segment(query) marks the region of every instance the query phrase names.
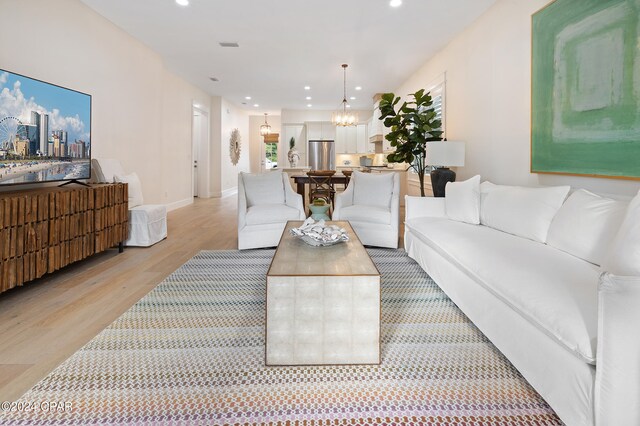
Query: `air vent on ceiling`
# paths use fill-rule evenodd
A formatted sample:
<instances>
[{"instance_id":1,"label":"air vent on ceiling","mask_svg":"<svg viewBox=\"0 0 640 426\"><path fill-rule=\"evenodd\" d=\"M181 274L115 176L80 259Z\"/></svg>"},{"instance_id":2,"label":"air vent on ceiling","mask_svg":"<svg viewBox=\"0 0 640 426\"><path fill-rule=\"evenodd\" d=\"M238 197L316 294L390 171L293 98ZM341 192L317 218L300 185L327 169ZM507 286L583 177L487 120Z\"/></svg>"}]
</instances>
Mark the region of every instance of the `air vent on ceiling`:
<instances>
[{"instance_id":1,"label":"air vent on ceiling","mask_svg":"<svg viewBox=\"0 0 640 426\"><path fill-rule=\"evenodd\" d=\"M219 44L221 47L238 48L239 46L240 45L236 42L219 42Z\"/></svg>"},{"instance_id":2,"label":"air vent on ceiling","mask_svg":"<svg viewBox=\"0 0 640 426\"><path fill-rule=\"evenodd\" d=\"M218 82L219 80L218 78L214 77L210 77L209 79L214 82Z\"/></svg>"}]
</instances>

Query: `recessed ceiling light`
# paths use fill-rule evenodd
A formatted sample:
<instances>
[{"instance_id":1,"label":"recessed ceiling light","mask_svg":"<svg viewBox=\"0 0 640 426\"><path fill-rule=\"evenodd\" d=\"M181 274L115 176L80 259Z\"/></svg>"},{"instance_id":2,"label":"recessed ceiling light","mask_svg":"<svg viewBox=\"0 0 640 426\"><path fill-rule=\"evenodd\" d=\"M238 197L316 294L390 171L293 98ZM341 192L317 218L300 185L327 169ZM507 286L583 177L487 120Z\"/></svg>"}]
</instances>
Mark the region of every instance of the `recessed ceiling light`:
<instances>
[{"instance_id":1,"label":"recessed ceiling light","mask_svg":"<svg viewBox=\"0 0 640 426\"><path fill-rule=\"evenodd\" d=\"M247 100L251 100L252 99L251 96L246 96L245 99Z\"/></svg>"},{"instance_id":2,"label":"recessed ceiling light","mask_svg":"<svg viewBox=\"0 0 640 426\"><path fill-rule=\"evenodd\" d=\"M259 104L255 104L252 106L256 107L259 107Z\"/></svg>"},{"instance_id":3,"label":"recessed ceiling light","mask_svg":"<svg viewBox=\"0 0 640 426\"><path fill-rule=\"evenodd\" d=\"M189 4L189 0L175 0L176 3L181 6L188 6Z\"/></svg>"},{"instance_id":4,"label":"recessed ceiling light","mask_svg":"<svg viewBox=\"0 0 640 426\"><path fill-rule=\"evenodd\" d=\"M362 87L361 86L357 86L356 85L355 90L358 91L362 90Z\"/></svg>"},{"instance_id":5,"label":"recessed ceiling light","mask_svg":"<svg viewBox=\"0 0 640 426\"><path fill-rule=\"evenodd\" d=\"M351 96L350 99L351 100L356 100L356 97L355 96Z\"/></svg>"},{"instance_id":6,"label":"recessed ceiling light","mask_svg":"<svg viewBox=\"0 0 640 426\"><path fill-rule=\"evenodd\" d=\"M391 0L390 2L390 6L393 7L398 7L402 5L402 0Z\"/></svg>"},{"instance_id":7,"label":"recessed ceiling light","mask_svg":"<svg viewBox=\"0 0 640 426\"><path fill-rule=\"evenodd\" d=\"M312 88L310 86L306 86L305 85L304 90L309 90Z\"/></svg>"},{"instance_id":8,"label":"recessed ceiling light","mask_svg":"<svg viewBox=\"0 0 640 426\"><path fill-rule=\"evenodd\" d=\"M307 107L312 107L312 104L307 104Z\"/></svg>"},{"instance_id":9,"label":"recessed ceiling light","mask_svg":"<svg viewBox=\"0 0 640 426\"><path fill-rule=\"evenodd\" d=\"M311 96L307 96L306 99L306 100L310 100L313 98Z\"/></svg>"}]
</instances>

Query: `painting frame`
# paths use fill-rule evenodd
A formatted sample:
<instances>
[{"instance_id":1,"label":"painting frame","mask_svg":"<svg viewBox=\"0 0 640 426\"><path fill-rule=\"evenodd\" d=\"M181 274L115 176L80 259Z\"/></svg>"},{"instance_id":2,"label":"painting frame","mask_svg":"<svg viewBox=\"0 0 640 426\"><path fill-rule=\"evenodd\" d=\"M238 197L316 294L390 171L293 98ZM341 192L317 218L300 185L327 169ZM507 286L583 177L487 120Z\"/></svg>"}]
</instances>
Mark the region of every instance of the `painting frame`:
<instances>
[{"instance_id":1,"label":"painting frame","mask_svg":"<svg viewBox=\"0 0 640 426\"><path fill-rule=\"evenodd\" d=\"M640 76L640 46L636 45L640 34L638 4L633 0L555 0L532 15L531 22L531 150L530 173L570 175L621 179L640 180Z\"/></svg>"}]
</instances>

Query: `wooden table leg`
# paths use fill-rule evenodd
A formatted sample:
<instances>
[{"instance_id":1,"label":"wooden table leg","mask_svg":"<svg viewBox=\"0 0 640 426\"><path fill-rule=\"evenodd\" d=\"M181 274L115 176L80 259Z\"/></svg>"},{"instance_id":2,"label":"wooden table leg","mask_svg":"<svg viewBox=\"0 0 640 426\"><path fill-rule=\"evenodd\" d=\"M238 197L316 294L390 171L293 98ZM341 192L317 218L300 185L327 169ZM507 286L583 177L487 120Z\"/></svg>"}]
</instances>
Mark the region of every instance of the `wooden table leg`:
<instances>
[{"instance_id":1,"label":"wooden table leg","mask_svg":"<svg viewBox=\"0 0 640 426\"><path fill-rule=\"evenodd\" d=\"M301 195L303 200L303 206L307 205L306 204L305 193L305 183L303 182L297 182L297 193Z\"/></svg>"}]
</instances>

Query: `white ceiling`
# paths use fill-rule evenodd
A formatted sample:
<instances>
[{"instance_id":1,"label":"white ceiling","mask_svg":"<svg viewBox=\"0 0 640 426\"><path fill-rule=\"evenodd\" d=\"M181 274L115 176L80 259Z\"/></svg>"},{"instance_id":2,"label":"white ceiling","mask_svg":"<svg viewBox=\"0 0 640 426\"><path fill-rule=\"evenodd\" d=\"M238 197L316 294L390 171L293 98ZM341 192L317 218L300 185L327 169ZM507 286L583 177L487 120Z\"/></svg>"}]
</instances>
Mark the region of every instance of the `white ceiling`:
<instances>
[{"instance_id":1,"label":"white ceiling","mask_svg":"<svg viewBox=\"0 0 640 426\"><path fill-rule=\"evenodd\" d=\"M391 8L388 0L194 0L186 7L178 6L174 0L81 0L87 5L159 53L169 69L212 95L220 95L237 105L259 113L283 109L311 109L306 106L310 102L314 109L332 110L338 107L342 98L342 63L349 64L347 75L347 94L358 98L350 104L356 109L372 109L371 97L376 93L395 90L423 64L493 4L496 0L407 0L398 8ZM241 46L235 49L219 47L219 42L237 42ZM218 77L220 82L212 82L208 77ZM364 89L358 92L353 89L359 85ZM310 91L303 90L305 85L312 86Z\"/></svg>"}]
</instances>

